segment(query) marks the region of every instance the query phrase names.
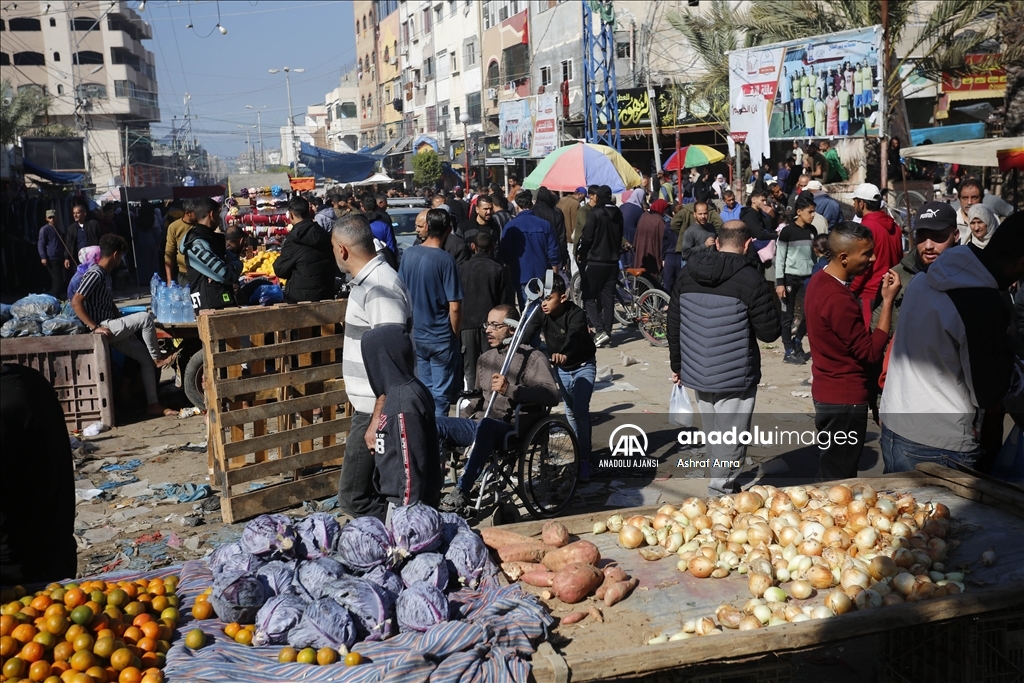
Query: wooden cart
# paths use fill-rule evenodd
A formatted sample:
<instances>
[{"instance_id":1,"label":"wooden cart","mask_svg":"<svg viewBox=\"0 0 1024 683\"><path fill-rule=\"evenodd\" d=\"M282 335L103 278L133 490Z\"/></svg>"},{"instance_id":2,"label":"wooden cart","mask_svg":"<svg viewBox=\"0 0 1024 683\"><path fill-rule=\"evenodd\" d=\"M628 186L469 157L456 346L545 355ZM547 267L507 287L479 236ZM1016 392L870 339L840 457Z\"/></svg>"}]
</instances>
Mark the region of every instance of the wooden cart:
<instances>
[{"instance_id":1,"label":"wooden cart","mask_svg":"<svg viewBox=\"0 0 1024 683\"><path fill-rule=\"evenodd\" d=\"M604 558L616 559L641 585L629 598L605 611L604 623L589 620L556 629L558 652L545 645L533 658L533 678L539 683L643 678L650 681L687 681L713 663L743 669L739 663L780 656L870 634L880 634L886 643L903 648L897 661L883 662L882 680L908 682L1024 681L1024 619L1020 614L1024 596L1024 490L1008 484L935 465L920 465L918 471L865 481L879 490L910 490L921 501L945 502L962 528L957 537L963 541L947 564L951 566L971 565L965 593L916 603L908 603L818 620L747 631L727 631L717 637L700 637L647 646L651 637L679 632L685 620L713 615L716 607L724 602L742 605L750 596L745 578L735 574L721 580L696 578L677 569L674 556L653 562L644 561L637 551L620 548L616 534L592 534L593 522L606 520L611 514L653 514L656 506L580 515L561 519L571 532L597 544ZM991 633L971 635L972 623L998 613L1005 621ZM544 522L529 522L502 527L525 535L539 536ZM993 567L982 567L977 561L984 549L995 546L1000 557ZM927 642L926 634L942 632L948 642L931 641L926 648L906 647L907 641ZM586 608L587 602L570 606L551 600L556 616ZM789 677L755 675L741 680L780 681ZM711 677L701 674L699 681L740 680L724 675ZM947 629L949 620L961 620Z\"/></svg>"}]
</instances>

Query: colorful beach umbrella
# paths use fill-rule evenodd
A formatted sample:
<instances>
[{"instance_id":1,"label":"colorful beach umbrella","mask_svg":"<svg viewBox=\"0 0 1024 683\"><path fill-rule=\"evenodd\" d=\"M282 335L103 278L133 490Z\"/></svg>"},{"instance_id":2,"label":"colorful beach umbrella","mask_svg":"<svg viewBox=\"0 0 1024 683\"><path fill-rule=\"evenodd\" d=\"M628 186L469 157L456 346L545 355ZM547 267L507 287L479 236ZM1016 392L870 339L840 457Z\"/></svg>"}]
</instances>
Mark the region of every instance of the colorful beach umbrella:
<instances>
[{"instance_id":1,"label":"colorful beach umbrella","mask_svg":"<svg viewBox=\"0 0 1024 683\"><path fill-rule=\"evenodd\" d=\"M543 186L553 191L572 192L578 187L592 185L608 185L615 194L628 188L639 187L642 183L641 177L619 153L610 147L587 143L578 143L574 145L559 148L543 159L523 182L523 188L534 190Z\"/></svg>"},{"instance_id":2,"label":"colorful beach umbrella","mask_svg":"<svg viewBox=\"0 0 1024 683\"><path fill-rule=\"evenodd\" d=\"M708 145L687 145L671 155L664 165L664 171L677 171L686 168L693 168L708 165L723 160L726 156Z\"/></svg>"}]
</instances>

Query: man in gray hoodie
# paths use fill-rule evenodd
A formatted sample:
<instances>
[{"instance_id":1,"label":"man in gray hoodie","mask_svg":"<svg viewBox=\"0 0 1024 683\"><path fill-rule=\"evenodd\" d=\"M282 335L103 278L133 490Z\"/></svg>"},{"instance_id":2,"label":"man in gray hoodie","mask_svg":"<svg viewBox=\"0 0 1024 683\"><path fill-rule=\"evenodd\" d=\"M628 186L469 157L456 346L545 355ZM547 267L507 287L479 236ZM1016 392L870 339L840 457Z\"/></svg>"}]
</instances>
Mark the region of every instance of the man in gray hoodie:
<instances>
[{"instance_id":1,"label":"man in gray hoodie","mask_svg":"<svg viewBox=\"0 0 1024 683\"><path fill-rule=\"evenodd\" d=\"M710 217L709 205L705 202L697 202L694 206L694 223L687 228L680 238L680 253L684 263L688 261L701 251L715 250L716 227L709 221Z\"/></svg>"}]
</instances>

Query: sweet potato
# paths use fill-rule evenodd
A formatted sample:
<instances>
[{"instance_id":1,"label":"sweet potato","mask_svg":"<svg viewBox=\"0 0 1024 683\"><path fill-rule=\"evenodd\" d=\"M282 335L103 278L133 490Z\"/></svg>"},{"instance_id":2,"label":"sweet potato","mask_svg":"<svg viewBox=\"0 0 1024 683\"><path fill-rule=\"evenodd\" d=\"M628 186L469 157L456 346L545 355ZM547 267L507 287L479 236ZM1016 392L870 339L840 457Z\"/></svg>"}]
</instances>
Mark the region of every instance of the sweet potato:
<instances>
[{"instance_id":1,"label":"sweet potato","mask_svg":"<svg viewBox=\"0 0 1024 683\"><path fill-rule=\"evenodd\" d=\"M569 625L577 623L581 621L588 616L588 612L574 612L565 616L560 619L560 625Z\"/></svg>"},{"instance_id":2,"label":"sweet potato","mask_svg":"<svg viewBox=\"0 0 1024 683\"><path fill-rule=\"evenodd\" d=\"M604 601L607 606L611 606L616 604L629 595L629 593L638 585L638 581L635 577L625 581L621 581L614 584L607 589L604 595Z\"/></svg>"},{"instance_id":3,"label":"sweet potato","mask_svg":"<svg viewBox=\"0 0 1024 683\"><path fill-rule=\"evenodd\" d=\"M553 571L558 571L570 563L582 563L594 565L600 560L600 553L595 544L585 540L580 540L547 553L542 561L544 565Z\"/></svg>"},{"instance_id":4,"label":"sweet potato","mask_svg":"<svg viewBox=\"0 0 1024 683\"><path fill-rule=\"evenodd\" d=\"M525 573L520 577L520 581L529 585L540 587L552 587L555 573L545 570L538 570Z\"/></svg>"},{"instance_id":5,"label":"sweet potato","mask_svg":"<svg viewBox=\"0 0 1024 683\"><path fill-rule=\"evenodd\" d=\"M479 530L485 544L492 549L500 549L505 546L510 545L528 542L537 542L537 539L526 536L496 527L484 527Z\"/></svg>"},{"instance_id":6,"label":"sweet potato","mask_svg":"<svg viewBox=\"0 0 1024 683\"><path fill-rule=\"evenodd\" d=\"M570 540L570 533L565 525L555 520L551 520L544 524L542 532L542 539L544 543L559 548L563 547L569 544Z\"/></svg>"},{"instance_id":7,"label":"sweet potato","mask_svg":"<svg viewBox=\"0 0 1024 683\"><path fill-rule=\"evenodd\" d=\"M589 564L578 562L574 562L566 565L555 573L551 586L555 594L561 601L572 604L582 601L594 591L600 584L603 577L602 572Z\"/></svg>"},{"instance_id":8,"label":"sweet potato","mask_svg":"<svg viewBox=\"0 0 1024 683\"><path fill-rule=\"evenodd\" d=\"M603 599L608 588L615 583L628 580L630 578L623 569L617 565L611 565L604 568L603 573L604 579L594 595L599 599Z\"/></svg>"},{"instance_id":9,"label":"sweet potato","mask_svg":"<svg viewBox=\"0 0 1024 683\"><path fill-rule=\"evenodd\" d=\"M510 581L517 581L524 574L531 571L541 570L546 571L546 569L541 563L521 562L503 562L500 567Z\"/></svg>"},{"instance_id":10,"label":"sweet potato","mask_svg":"<svg viewBox=\"0 0 1024 683\"><path fill-rule=\"evenodd\" d=\"M553 549L539 541L532 540L525 542L506 545L498 549L498 553L499 557L502 562L529 562L534 563L539 562Z\"/></svg>"},{"instance_id":11,"label":"sweet potato","mask_svg":"<svg viewBox=\"0 0 1024 683\"><path fill-rule=\"evenodd\" d=\"M591 606L588 613L593 619L600 623L604 622L603 614L597 606Z\"/></svg>"}]
</instances>

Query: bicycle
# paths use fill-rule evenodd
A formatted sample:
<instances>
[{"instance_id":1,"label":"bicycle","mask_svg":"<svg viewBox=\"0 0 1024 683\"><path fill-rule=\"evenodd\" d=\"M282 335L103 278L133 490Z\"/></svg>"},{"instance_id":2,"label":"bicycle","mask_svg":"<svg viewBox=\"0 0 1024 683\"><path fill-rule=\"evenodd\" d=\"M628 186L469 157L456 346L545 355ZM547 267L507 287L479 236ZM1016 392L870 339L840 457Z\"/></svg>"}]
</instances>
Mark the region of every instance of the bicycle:
<instances>
[{"instance_id":1,"label":"bicycle","mask_svg":"<svg viewBox=\"0 0 1024 683\"><path fill-rule=\"evenodd\" d=\"M644 276L647 271L643 268L624 268L620 270L614 296L614 317L623 326L636 325L645 339L655 346L667 346L667 313L669 301L669 295ZM569 292L572 301L582 307L582 289L580 272L576 272L570 281Z\"/></svg>"}]
</instances>

